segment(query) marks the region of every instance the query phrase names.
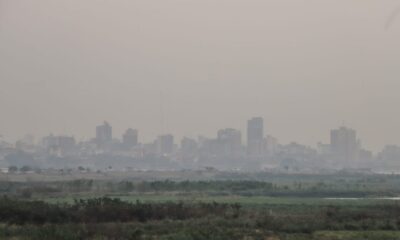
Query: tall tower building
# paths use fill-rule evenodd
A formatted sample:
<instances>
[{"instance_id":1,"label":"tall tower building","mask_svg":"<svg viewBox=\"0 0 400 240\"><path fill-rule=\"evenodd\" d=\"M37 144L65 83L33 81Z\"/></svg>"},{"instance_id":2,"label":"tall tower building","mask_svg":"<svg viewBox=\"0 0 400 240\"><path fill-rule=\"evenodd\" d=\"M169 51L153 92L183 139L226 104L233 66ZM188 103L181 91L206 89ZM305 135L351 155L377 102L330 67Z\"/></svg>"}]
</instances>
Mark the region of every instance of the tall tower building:
<instances>
[{"instance_id":1,"label":"tall tower building","mask_svg":"<svg viewBox=\"0 0 400 240\"><path fill-rule=\"evenodd\" d=\"M192 160L196 158L198 153L198 144L196 140L185 137L181 140L181 154L182 158L184 161L188 160Z\"/></svg>"},{"instance_id":2,"label":"tall tower building","mask_svg":"<svg viewBox=\"0 0 400 240\"><path fill-rule=\"evenodd\" d=\"M359 150L360 148L359 144L357 140L356 131L352 129L343 126L338 129L331 130L330 138L331 138L330 144L332 152L336 160L345 164L348 164L358 159Z\"/></svg>"},{"instance_id":3,"label":"tall tower building","mask_svg":"<svg viewBox=\"0 0 400 240\"><path fill-rule=\"evenodd\" d=\"M228 129L223 129L218 131L218 134L217 139L219 147L219 153L226 156L239 156L241 152L242 148L241 132L238 130L230 128L226 128Z\"/></svg>"},{"instance_id":4,"label":"tall tower building","mask_svg":"<svg viewBox=\"0 0 400 240\"><path fill-rule=\"evenodd\" d=\"M169 134L165 135L162 135L158 137L157 142L157 152L161 155L165 155L172 154L174 150L174 139L173 135Z\"/></svg>"},{"instance_id":5,"label":"tall tower building","mask_svg":"<svg viewBox=\"0 0 400 240\"><path fill-rule=\"evenodd\" d=\"M96 137L95 139L97 144L104 145L102 144L110 143L112 140L112 128L109 123L105 121L102 125L96 127Z\"/></svg>"},{"instance_id":6,"label":"tall tower building","mask_svg":"<svg viewBox=\"0 0 400 240\"><path fill-rule=\"evenodd\" d=\"M62 155L74 153L73 152L76 146L76 143L74 137L64 136L59 136L49 135L51 136L44 137L42 141L43 147L50 153L56 153Z\"/></svg>"},{"instance_id":7,"label":"tall tower building","mask_svg":"<svg viewBox=\"0 0 400 240\"><path fill-rule=\"evenodd\" d=\"M249 156L261 156L263 153L263 143L264 127L263 118L259 117L256 117L249 120L248 119L247 126L247 152Z\"/></svg>"},{"instance_id":8,"label":"tall tower building","mask_svg":"<svg viewBox=\"0 0 400 240\"><path fill-rule=\"evenodd\" d=\"M123 139L123 147L126 149L131 149L138 144L138 130L129 128L123 135L122 137Z\"/></svg>"}]
</instances>

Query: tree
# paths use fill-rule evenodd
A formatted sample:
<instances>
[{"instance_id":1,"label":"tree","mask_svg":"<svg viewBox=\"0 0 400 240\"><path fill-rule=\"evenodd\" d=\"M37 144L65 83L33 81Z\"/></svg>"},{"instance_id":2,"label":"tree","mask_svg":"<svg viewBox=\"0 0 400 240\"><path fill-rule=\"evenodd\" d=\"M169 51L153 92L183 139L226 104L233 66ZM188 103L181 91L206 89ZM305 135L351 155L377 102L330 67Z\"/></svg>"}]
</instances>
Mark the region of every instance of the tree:
<instances>
[{"instance_id":1,"label":"tree","mask_svg":"<svg viewBox=\"0 0 400 240\"><path fill-rule=\"evenodd\" d=\"M32 171L32 168L28 166L24 166L20 168L20 171L24 173L31 171Z\"/></svg>"},{"instance_id":2,"label":"tree","mask_svg":"<svg viewBox=\"0 0 400 240\"><path fill-rule=\"evenodd\" d=\"M19 169L15 166L10 166L8 169L9 172L12 173L16 173L18 170Z\"/></svg>"}]
</instances>

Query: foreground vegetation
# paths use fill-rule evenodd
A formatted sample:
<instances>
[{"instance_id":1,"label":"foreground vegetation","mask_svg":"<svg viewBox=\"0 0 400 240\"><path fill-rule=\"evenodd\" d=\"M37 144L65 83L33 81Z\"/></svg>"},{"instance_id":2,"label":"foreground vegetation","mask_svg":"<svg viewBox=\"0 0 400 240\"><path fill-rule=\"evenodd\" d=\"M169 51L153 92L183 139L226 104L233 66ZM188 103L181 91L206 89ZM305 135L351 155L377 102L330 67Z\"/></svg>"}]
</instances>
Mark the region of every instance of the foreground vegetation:
<instances>
[{"instance_id":1,"label":"foreground vegetation","mask_svg":"<svg viewBox=\"0 0 400 240\"><path fill-rule=\"evenodd\" d=\"M293 181L293 176L286 176L275 176L275 181L236 180L186 181L107 181L79 180L63 182L0 182L0 224L0 239L120 239L155 240L159 239L178 240L258 240L312 239L316 240L379 239L400 239L400 201L384 200L376 197L399 195L398 176L367 176L326 178L324 181L308 176ZM327 199L332 197L352 197L351 200Z\"/></svg>"},{"instance_id":2,"label":"foreground vegetation","mask_svg":"<svg viewBox=\"0 0 400 240\"><path fill-rule=\"evenodd\" d=\"M291 205L283 204L252 206L243 207L239 204L188 202L175 202L151 203L137 202L133 203L111 198L101 198L82 200L77 200L73 203L48 203L41 201L31 201L14 199L4 196L0 201L0 239L139 239L311 239L400 239L400 205L395 202L388 202L379 204L361 205L354 204L346 205L311 205L295 204Z\"/></svg>"}]
</instances>

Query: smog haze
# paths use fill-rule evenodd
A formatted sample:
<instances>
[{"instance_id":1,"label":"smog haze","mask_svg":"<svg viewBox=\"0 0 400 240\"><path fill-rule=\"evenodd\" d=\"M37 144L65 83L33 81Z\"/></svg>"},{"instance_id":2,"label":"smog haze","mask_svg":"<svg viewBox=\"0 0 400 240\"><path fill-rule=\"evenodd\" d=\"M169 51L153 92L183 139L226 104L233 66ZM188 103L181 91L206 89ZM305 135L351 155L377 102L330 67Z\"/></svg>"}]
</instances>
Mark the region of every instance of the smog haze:
<instances>
[{"instance_id":1,"label":"smog haze","mask_svg":"<svg viewBox=\"0 0 400 240\"><path fill-rule=\"evenodd\" d=\"M119 136L129 127L140 129L140 140L150 141L161 133L173 133L176 137L201 135L214 136L217 129L228 127L245 130L247 119L253 116L263 116L265 123L265 132L277 137L284 143L293 141L314 146L318 141L329 142L329 129L337 127L343 122L358 131L364 146L375 151L387 144L400 144L398 134L400 90L400 17L396 17L399 1L352 0L304 1L274 0L166 0L104 1L96 0L78 1L60 0L22 1L0 0L0 99L1 119L0 132L5 138L15 140L27 133L42 136L49 134L70 134L79 139L94 137L94 125L106 120L113 124L115 135Z\"/></svg>"}]
</instances>

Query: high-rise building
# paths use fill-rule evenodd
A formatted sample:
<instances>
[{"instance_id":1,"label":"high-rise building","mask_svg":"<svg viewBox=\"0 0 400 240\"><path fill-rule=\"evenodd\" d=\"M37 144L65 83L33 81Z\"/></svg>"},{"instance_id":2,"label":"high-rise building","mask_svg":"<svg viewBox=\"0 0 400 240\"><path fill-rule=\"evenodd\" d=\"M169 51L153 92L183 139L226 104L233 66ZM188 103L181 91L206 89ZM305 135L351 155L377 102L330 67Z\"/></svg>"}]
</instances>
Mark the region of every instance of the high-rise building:
<instances>
[{"instance_id":1,"label":"high-rise building","mask_svg":"<svg viewBox=\"0 0 400 240\"><path fill-rule=\"evenodd\" d=\"M174 150L174 139L173 135L169 134L165 135L163 135L159 136L156 142L158 155L159 154L162 155L165 155L172 154Z\"/></svg>"},{"instance_id":2,"label":"high-rise building","mask_svg":"<svg viewBox=\"0 0 400 240\"><path fill-rule=\"evenodd\" d=\"M66 136L58 136L50 135L48 136L43 138L42 142L43 146L48 152L55 153L63 155L72 153L75 150L76 144L74 137Z\"/></svg>"},{"instance_id":3,"label":"high-rise building","mask_svg":"<svg viewBox=\"0 0 400 240\"><path fill-rule=\"evenodd\" d=\"M264 140L264 149L263 147L264 154L271 156L275 154L278 148L278 139L272 136L268 135Z\"/></svg>"},{"instance_id":4,"label":"high-rise building","mask_svg":"<svg viewBox=\"0 0 400 240\"><path fill-rule=\"evenodd\" d=\"M196 151L197 151L198 145L196 140L186 137L184 137L181 141L181 150L186 153L192 153Z\"/></svg>"},{"instance_id":5,"label":"high-rise building","mask_svg":"<svg viewBox=\"0 0 400 240\"><path fill-rule=\"evenodd\" d=\"M382 164L400 164L399 162L400 156L400 146L394 145L386 145L382 151L378 154L377 158L380 162Z\"/></svg>"},{"instance_id":6,"label":"high-rise building","mask_svg":"<svg viewBox=\"0 0 400 240\"><path fill-rule=\"evenodd\" d=\"M198 152L198 145L196 140L190 138L184 137L181 141L181 155L184 161L185 160L191 160L195 158Z\"/></svg>"},{"instance_id":7,"label":"high-rise building","mask_svg":"<svg viewBox=\"0 0 400 240\"><path fill-rule=\"evenodd\" d=\"M247 126L247 151L248 155L253 156L261 156L263 153L264 143L263 139L264 133L264 127L263 118L259 117L256 117L249 120L248 119Z\"/></svg>"},{"instance_id":8,"label":"high-rise building","mask_svg":"<svg viewBox=\"0 0 400 240\"><path fill-rule=\"evenodd\" d=\"M96 127L96 137L95 139L97 144L101 145L112 142L112 128L109 123L105 121L102 125Z\"/></svg>"},{"instance_id":9,"label":"high-rise building","mask_svg":"<svg viewBox=\"0 0 400 240\"><path fill-rule=\"evenodd\" d=\"M242 149L241 132L238 130L230 128L226 128L228 129L223 129L218 131L217 142L218 142L219 152L221 155L230 156L239 156L241 152Z\"/></svg>"},{"instance_id":10,"label":"high-rise building","mask_svg":"<svg viewBox=\"0 0 400 240\"><path fill-rule=\"evenodd\" d=\"M123 139L123 145L124 149L131 149L137 145L138 143L138 130L129 128L123 135L122 137Z\"/></svg>"},{"instance_id":11,"label":"high-rise building","mask_svg":"<svg viewBox=\"0 0 400 240\"><path fill-rule=\"evenodd\" d=\"M338 129L331 130L330 138L331 138L330 144L332 153L336 160L344 164L351 164L351 162L357 160L360 148L359 144L357 140L356 131L352 129L343 126Z\"/></svg>"}]
</instances>

